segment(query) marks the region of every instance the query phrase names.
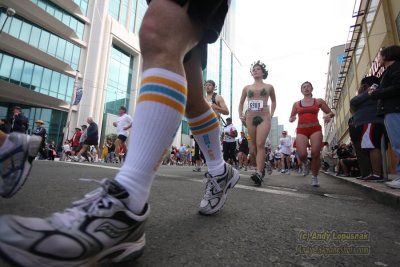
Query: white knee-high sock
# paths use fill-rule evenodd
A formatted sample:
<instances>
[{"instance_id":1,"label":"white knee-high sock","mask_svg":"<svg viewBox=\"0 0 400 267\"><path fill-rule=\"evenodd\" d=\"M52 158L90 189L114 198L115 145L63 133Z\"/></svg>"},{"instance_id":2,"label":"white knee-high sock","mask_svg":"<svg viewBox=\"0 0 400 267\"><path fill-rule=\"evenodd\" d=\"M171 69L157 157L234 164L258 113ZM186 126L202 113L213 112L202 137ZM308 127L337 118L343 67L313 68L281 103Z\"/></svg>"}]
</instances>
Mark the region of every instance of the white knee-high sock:
<instances>
[{"instance_id":1,"label":"white knee-high sock","mask_svg":"<svg viewBox=\"0 0 400 267\"><path fill-rule=\"evenodd\" d=\"M193 118L188 118L189 127L205 158L207 163L209 173L213 176L220 175L224 173L224 162L221 150L220 143L220 135L218 118L211 108L209 110L197 117Z\"/></svg>"},{"instance_id":2,"label":"white knee-high sock","mask_svg":"<svg viewBox=\"0 0 400 267\"><path fill-rule=\"evenodd\" d=\"M116 180L123 185L130 195L127 205L134 213L140 213L147 202L154 177L163 155L171 144L182 119L186 105L187 93L187 83L184 77L164 69L152 68L144 71L142 75L142 80L141 87L133 120L132 129L127 156L125 162L120 171L116 176Z\"/></svg>"}]
</instances>

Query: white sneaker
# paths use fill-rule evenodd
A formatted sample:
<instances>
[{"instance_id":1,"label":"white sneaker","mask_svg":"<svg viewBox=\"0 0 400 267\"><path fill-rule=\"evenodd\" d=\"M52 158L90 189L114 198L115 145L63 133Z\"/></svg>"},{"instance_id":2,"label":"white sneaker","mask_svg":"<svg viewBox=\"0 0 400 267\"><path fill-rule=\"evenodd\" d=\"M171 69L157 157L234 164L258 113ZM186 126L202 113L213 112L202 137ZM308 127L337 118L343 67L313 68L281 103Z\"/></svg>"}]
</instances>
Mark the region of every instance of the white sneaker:
<instances>
[{"instance_id":1,"label":"white sneaker","mask_svg":"<svg viewBox=\"0 0 400 267\"><path fill-rule=\"evenodd\" d=\"M314 187L319 187L318 179L317 176L312 176L311 179L311 185Z\"/></svg>"},{"instance_id":2,"label":"white sneaker","mask_svg":"<svg viewBox=\"0 0 400 267\"><path fill-rule=\"evenodd\" d=\"M400 189L400 177L398 178L396 178L396 179L389 182L384 183L389 187L396 189Z\"/></svg>"},{"instance_id":3,"label":"white sneaker","mask_svg":"<svg viewBox=\"0 0 400 267\"><path fill-rule=\"evenodd\" d=\"M128 210L123 201L129 197L129 193L116 181L105 179L101 183L101 187L89 193L81 200L74 202L72 207L61 213L55 213L47 219L33 218L26 218L18 216L0 216L0 253L5 259L18 266L46 267L97 266L96 263L106 261L116 262L129 261L141 256L145 245L144 225L151 209L147 204L140 216Z\"/></svg>"},{"instance_id":4,"label":"white sneaker","mask_svg":"<svg viewBox=\"0 0 400 267\"><path fill-rule=\"evenodd\" d=\"M225 171L223 175L213 177L208 173L205 174L207 179L205 191L203 198L200 203L199 213L203 215L211 215L221 210L226 200L228 190L233 188L236 185L240 178L239 172L230 165L225 163Z\"/></svg>"},{"instance_id":5,"label":"white sneaker","mask_svg":"<svg viewBox=\"0 0 400 267\"><path fill-rule=\"evenodd\" d=\"M34 135L32 136L20 133L12 133L7 137L14 145L10 151L2 151L0 154L0 172L2 180L0 187L0 195L5 198L10 198L23 186L31 169L33 160L37 155L41 142L42 138Z\"/></svg>"},{"instance_id":6,"label":"white sneaker","mask_svg":"<svg viewBox=\"0 0 400 267\"><path fill-rule=\"evenodd\" d=\"M303 176L307 176L309 174L310 168L310 162L308 159L307 161L304 165L303 163Z\"/></svg>"}]
</instances>

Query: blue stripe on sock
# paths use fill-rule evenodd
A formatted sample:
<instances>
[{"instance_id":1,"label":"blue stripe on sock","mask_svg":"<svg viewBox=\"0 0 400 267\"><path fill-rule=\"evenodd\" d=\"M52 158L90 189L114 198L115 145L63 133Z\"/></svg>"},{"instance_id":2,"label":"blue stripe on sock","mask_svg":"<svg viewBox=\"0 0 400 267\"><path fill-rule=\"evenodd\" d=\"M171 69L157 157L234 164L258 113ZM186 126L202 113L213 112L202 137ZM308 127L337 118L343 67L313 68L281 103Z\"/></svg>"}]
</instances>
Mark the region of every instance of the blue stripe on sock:
<instances>
[{"instance_id":1,"label":"blue stripe on sock","mask_svg":"<svg viewBox=\"0 0 400 267\"><path fill-rule=\"evenodd\" d=\"M147 84L149 85L144 85L140 90L140 95L146 93L154 93L154 92L163 94L164 95L168 96L176 100L185 106L186 104L186 96L183 95L179 92L174 90L167 87L164 87L160 85L152 84Z\"/></svg>"},{"instance_id":2,"label":"blue stripe on sock","mask_svg":"<svg viewBox=\"0 0 400 267\"><path fill-rule=\"evenodd\" d=\"M190 129L193 133L193 131L198 131L202 129L206 128L211 125L218 121L217 117L214 117L214 118L203 124L199 126L195 127L190 127Z\"/></svg>"}]
</instances>

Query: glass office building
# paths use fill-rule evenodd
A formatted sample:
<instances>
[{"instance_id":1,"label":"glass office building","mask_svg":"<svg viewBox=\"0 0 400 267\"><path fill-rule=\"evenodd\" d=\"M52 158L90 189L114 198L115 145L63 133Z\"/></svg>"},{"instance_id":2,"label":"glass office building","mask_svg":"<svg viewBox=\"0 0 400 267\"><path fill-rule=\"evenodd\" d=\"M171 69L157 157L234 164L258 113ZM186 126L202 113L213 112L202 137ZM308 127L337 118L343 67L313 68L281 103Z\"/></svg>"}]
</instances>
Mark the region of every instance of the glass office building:
<instances>
[{"instance_id":1,"label":"glass office building","mask_svg":"<svg viewBox=\"0 0 400 267\"><path fill-rule=\"evenodd\" d=\"M29 132L35 127L34 121L40 119L44 121L48 134L48 142L55 140L59 145L64 137L64 133L69 132L70 139L74 128L86 123L86 117L92 117L102 130L102 136L115 131L114 127L109 127L115 119L119 106L126 106L132 115L136 93L138 89L141 59L137 33L148 5L145 0L110 0L106 1L84 0L65 0L61 1L41 0L5 0L0 2L0 25L2 29L0 41L0 118L10 117L11 108L16 105L22 107L24 113L29 119ZM83 95L79 104L72 106L69 130L65 129L71 102L74 97L74 88L83 88ZM7 8L13 8L16 12L14 16L8 17L6 12Z\"/></svg>"},{"instance_id":2,"label":"glass office building","mask_svg":"<svg viewBox=\"0 0 400 267\"><path fill-rule=\"evenodd\" d=\"M46 122L45 126L49 134L48 141L53 140L59 145L65 137L71 138L75 127L86 124L87 117L92 117L101 130L101 142L107 134L116 133L112 124L116 119L119 106L126 106L130 115L134 113L136 96L140 87L140 75L142 60L140 53L138 34L147 6L146 0L65 0L61 1L43 0L1 0L0 5L0 25L2 29L0 41L0 118L9 117L11 108L16 105L20 106L30 121L29 131L33 130L35 120L40 119ZM231 112L235 115L236 109L233 94L238 84L240 65L232 50L232 43L229 32L232 28L230 23L233 17L231 9L220 39L209 47L207 68L204 72L205 78L212 79L216 82L219 92L224 98ZM184 119L174 144L190 143L188 123ZM83 94L79 103L69 108L75 97L74 93L76 88L82 88ZM8 17L6 11L9 7L16 11L13 17ZM68 112L72 113L68 124Z\"/></svg>"}]
</instances>

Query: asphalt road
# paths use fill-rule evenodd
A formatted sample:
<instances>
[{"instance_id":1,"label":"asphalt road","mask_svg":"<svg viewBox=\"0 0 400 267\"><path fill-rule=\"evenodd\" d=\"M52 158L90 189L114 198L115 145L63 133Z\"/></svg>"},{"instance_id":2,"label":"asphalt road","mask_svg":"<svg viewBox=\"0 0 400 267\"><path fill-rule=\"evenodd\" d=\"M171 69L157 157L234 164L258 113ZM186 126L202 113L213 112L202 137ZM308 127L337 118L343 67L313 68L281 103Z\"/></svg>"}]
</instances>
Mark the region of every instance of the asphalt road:
<instances>
[{"instance_id":1,"label":"asphalt road","mask_svg":"<svg viewBox=\"0 0 400 267\"><path fill-rule=\"evenodd\" d=\"M223 210L215 216L203 217L197 213L198 204L203 194L203 174L192 172L192 167L162 166L154 183L150 203L152 211L146 230L147 244L144 255L135 262L116 265L103 264L102 267L116 266L120 267L131 266L330 266L400 266L400 211L373 201L369 196L358 188L321 174L320 179L321 188L314 188L309 185L310 177L303 177L296 174L288 175L276 173L266 179L262 187L255 188L249 178L251 172L243 172L239 184L230 193ZM35 163L29 179L19 193L11 199L0 199L0 214L10 213L27 216L46 216L53 212L62 210L70 205L71 201L79 199L82 195L95 188L96 184L81 181L77 178L86 178L101 179L105 177L114 177L118 168L114 165L89 165L44 161ZM0 266L8 267L9 265L0 260ZM343 233L355 233L352 235L343 235Z\"/></svg>"}]
</instances>

